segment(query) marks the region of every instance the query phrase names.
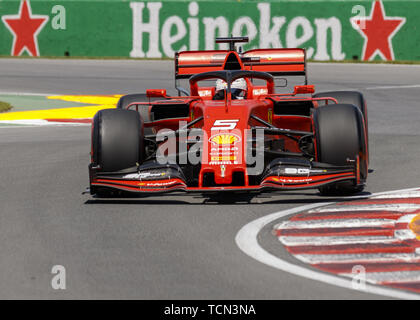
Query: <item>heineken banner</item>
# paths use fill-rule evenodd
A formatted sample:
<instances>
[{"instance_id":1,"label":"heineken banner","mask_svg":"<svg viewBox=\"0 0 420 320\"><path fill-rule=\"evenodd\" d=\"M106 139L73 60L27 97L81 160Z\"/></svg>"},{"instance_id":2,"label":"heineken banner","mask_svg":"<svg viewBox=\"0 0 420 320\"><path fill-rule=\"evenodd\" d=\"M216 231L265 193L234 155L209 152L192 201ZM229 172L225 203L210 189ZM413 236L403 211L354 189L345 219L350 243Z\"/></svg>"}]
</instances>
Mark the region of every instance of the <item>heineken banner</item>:
<instances>
[{"instance_id":1,"label":"heineken banner","mask_svg":"<svg viewBox=\"0 0 420 320\"><path fill-rule=\"evenodd\" d=\"M2 0L0 4L0 56L45 56L163 58L173 57L175 51L206 49L226 49L226 44L215 44L214 39L219 36L249 36L250 43L243 45L243 49L280 47L299 47L307 49L307 58L314 60L420 60L420 1L291 1L191 1L142 1L102 0L88 1L56 0Z\"/></svg>"}]
</instances>

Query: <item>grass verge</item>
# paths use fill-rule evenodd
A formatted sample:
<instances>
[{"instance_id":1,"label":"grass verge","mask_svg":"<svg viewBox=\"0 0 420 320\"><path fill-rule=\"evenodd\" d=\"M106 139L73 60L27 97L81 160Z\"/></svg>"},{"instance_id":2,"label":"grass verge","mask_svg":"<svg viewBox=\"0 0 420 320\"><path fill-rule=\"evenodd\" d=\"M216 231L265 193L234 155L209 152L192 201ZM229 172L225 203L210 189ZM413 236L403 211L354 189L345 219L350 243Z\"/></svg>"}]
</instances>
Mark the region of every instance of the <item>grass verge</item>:
<instances>
[{"instance_id":1,"label":"grass verge","mask_svg":"<svg viewBox=\"0 0 420 320\"><path fill-rule=\"evenodd\" d=\"M10 103L0 101L0 113L3 112L5 112L11 110L13 108L12 105L8 104Z\"/></svg>"}]
</instances>

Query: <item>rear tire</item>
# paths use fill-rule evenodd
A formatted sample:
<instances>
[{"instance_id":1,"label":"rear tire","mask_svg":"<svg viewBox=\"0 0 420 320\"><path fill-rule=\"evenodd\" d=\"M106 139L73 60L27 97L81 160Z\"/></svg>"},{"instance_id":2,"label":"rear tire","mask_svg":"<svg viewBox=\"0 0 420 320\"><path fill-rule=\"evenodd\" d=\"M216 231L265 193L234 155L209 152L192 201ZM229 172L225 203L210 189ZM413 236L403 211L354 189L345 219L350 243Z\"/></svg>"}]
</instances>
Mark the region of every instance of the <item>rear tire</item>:
<instances>
[{"instance_id":1,"label":"rear tire","mask_svg":"<svg viewBox=\"0 0 420 320\"><path fill-rule=\"evenodd\" d=\"M320 162L341 166L348 165L347 159L355 160L358 155L363 155L360 159L360 169L361 179L366 179L367 175L365 136L363 124L363 116L359 108L351 104L332 104L319 107L314 111L313 115L316 139L317 159ZM364 185L357 185L352 181L343 181L320 187L319 190L323 195L348 195L363 191Z\"/></svg>"},{"instance_id":2,"label":"rear tire","mask_svg":"<svg viewBox=\"0 0 420 320\"><path fill-rule=\"evenodd\" d=\"M164 100L167 98L159 97L153 97L149 98L145 93L139 93L135 94L130 94L122 96L119 100L117 104L117 108L120 109L126 109L131 103L138 102L145 102L147 103L152 102L158 100ZM144 122L151 122L152 120L149 110L148 106L143 106L138 108L138 112L139 112ZM152 128L145 128L144 130L146 135L150 135L154 133Z\"/></svg>"}]
</instances>

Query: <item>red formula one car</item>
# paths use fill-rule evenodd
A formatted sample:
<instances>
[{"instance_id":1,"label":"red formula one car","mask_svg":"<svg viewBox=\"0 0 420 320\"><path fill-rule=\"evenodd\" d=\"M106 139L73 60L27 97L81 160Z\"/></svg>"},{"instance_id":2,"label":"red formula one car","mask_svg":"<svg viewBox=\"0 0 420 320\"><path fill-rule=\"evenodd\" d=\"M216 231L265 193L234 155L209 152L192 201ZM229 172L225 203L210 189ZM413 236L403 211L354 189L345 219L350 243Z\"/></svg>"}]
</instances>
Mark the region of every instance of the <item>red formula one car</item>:
<instances>
[{"instance_id":1,"label":"red formula one car","mask_svg":"<svg viewBox=\"0 0 420 320\"><path fill-rule=\"evenodd\" d=\"M218 194L223 191L254 193L265 191L318 188L322 194L353 194L363 190L368 174L368 143L366 103L361 93L353 91L326 92L314 94L314 85L307 85L305 54L304 49L256 49L241 53L236 51L235 43L248 41L244 38L218 38L217 42L228 42L231 50L194 51L178 52L175 58L175 80L178 96L168 96L165 89L152 89L143 94L131 94L121 97L116 108L98 111L93 120L92 133L91 162L89 166L90 182L90 194L100 196L117 195L125 191L140 194L180 191ZM301 78L301 84L287 90L291 82ZM189 91L179 86L181 81L189 81ZM287 92L276 93L277 88Z\"/></svg>"}]
</instances>

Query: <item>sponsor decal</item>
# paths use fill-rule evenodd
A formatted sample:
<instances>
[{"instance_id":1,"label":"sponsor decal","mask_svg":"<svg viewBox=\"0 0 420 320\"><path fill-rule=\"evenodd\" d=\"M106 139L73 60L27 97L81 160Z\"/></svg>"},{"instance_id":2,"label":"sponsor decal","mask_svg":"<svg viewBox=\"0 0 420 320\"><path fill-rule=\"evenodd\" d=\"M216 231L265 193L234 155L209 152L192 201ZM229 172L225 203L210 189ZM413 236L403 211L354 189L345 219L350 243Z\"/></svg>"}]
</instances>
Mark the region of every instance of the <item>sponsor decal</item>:
<instances>
[{"instance_id":1,"label":"sponsor decal","mask_svg":"<svg viewBox=\"0 0 420 320\"><path fill-rule=\"evenodd\" d=\"M216 120L213 125L211 129L212 131L215 130L231 130L235 129L236 126L239 121L239 119L234 119L232 120Z\"/></svg>"},{"instance_id":2,"label":"sponsor decal","mask_svg":"<svg viewBox=\"0 0 420 320\"><path fill-rule=\"evenodd\" d=\"M268 94L268 90L265 88L256 88L258 89L253 89L253 96L257 96L264 95ZM268 60L270 60L269 58Z\"/></svg>"},{"instance_id":3,"label":"sponsor decal","mask_svg":"<svg viewBox=\"0 0 420 320\"><path fill-rule=\"evenodd\" d=\"M210 138L209 141L216 145L231 145L236 143L240 141L240 137L234 134L217 134L219 135L215 135Z\"/></svg>"},{"instance_id":4,"label":"sponsor decal","mask_svg":"<svg viewBox=\"0 0 420 320\"><path fill-rule=\"evenodd\" d=\"M194 50L200 49L213 50L216 46L214 40L216 36L226 37L230 35L236 36L243 35L248 36L251 42L258 39L259 43L255 44L261 48L301 47L310 40L315 40L316 47L308 46L307 57L317 60L342 60L346 57L342 50L342 25L340 19L333 15L327 18L315 18L312 22L303 15L287 18L283 16L272 16L272 3L258 3L255 10L250 3L246 11L253 15L243 15L232 21L223 15L214 17L208 16L209 10L201 9L197 2L190 2L188 6L188 18L174 15L167 17L162 21L161 10L166 3L160 2L130 2L132 13L133 24L132 37L133 48L130 53L130 57L143 57L158 58L164 56L173 57L175 51ZM148 34L150 39L155 39L149 42L147 47L143 34ZM220 44L218 49L227 49L227 44ZM200 44L200 39L204 39L204 48ZM329 32L332 38L327 42ZM162 43L162 51L161 51L158 43ZM282 40L280 34L286 34ZM147 14L149 19L144 19ZM327 48L329 43L332 48Z\"/></svg>"},{"instance_id":5,"label":"sponsor decal","mask_svg":"<svg viewBox=\"0 0 420 320\"><path fill-rule=\"evenodd\" d=\"M206 89L200 89L202 90L198 90L199 96L202 97L211 97L212 95L212 90Z\"/></svg>"},{"instance_id":6,"label":"sponsor decal","mask_svg":"<svg viewBox=\"0 0 420 320\"><path fill-rule=\"evenodd\" d=\"M385 12L384 6L382 1L375 1L372 5L371 11L369 17L364 17L356 16L351 18L350 21L352 25L364 39L364 43L362 51L362 60L366 61L369 60L373 60L378 55L384 60L395 60L392 42L394 36L406 22L406 17L395 17L387 16Z\"/></svg>"},{"instance_id":7,"label":"sponsor decal","mask_svg":"<svg viewBox=\"0 0 420 320\"><path fill-rule=\"evenodd\" d=\"M236 164L231 161L211 161L210 163L209 161L209 165L227 165Z\"/></svg>"},{"instance_id":8,"label":"sponsor decal","mask_svg":"<svg viewBox=\"0 0 420 320\"><path fill-rule=\"evenodd\" d=\"M307 175L315 173L324 173L328 171L326 170L320 169L316 169L298 168L283 168L285 169L280 169L280 172L285 174L296 175Z\"/></svg>"},{"instance_id":9,"label":"sponsor decal","mask_svg":"<svg viewBox=\"0 0 420 320\"><path fill-rule=\"evenodd\" d=\"M225 165L221 165L220 167L221 173L221 177L225 177L226 166Z\"/></svg>"},{"instance_id":10,"label":"sponsor decal","mask_svg":"<svg viewBox=\"0 0 420 320\"><path fill-rule=\"evenodd\" d=\"M414 217L409 224L409 227L414 234L416 235L416 239L419 240L420 240L420 214Z\"/></svg>"},{"instance_id":11,"label":"sponsor decal","mask_svg":"<svg viewBox=\"0 0 420 320\"><path fill-rule=\"evenodd\" d=\"M37 37L49 19L49 17L45 15L38 15L32 14L30 3L28 0L23 0L20 4L19 12L15 15L2 15L2 21L13 36L13 40L11 52L11 56L19 56L26 51L31 56L40 56Z\"/></svg>"},{"instance_id":12,"label":"sponsor decal","mask_svg":"<svg viewBox=\"0 0 420 320\"><path fill-rule=\"evenodd\" d=\"M271 179L274 181L282 183L293 183L297 184L301 183L305 183L313 181L313 179L311 178L301 178L295 179L297 178L292 179L277 177L272 177Z\"/></svg>"},{"instance_id":13,"label":"sponsor decal","mask_svg":"<svg viewBox=\"0 0 420 320\"><path fill-rule=\"evenodd\" d=\"M209 141L210 143L210 165L215 165L238 164L240 148L235 145L242 141L239 135L231 133L219 133L221 134L216 134L210 137Z\"/></svg>"},{"instance_id":14,"label":"sponsor decal","mask_svg":"<svg viewBox=\"0 0 420 320\"><path fill-rule=\"evenodd\" d=\"M145 2L114 1L112 6L104 5L108 1L102 0L85 2L81 1L60 1L64 5L45 0L39 1L1 1L0 12L4 28L0 28L0 36L3 44L0 48L0 54L16 56L27 54L33 56L114 56L158 58L173 57L176 51L227 49L228 44L215 44L215 37L247 36L251 42L242 45L243 51L258 48L307 48L307 58L318 61L352 59L417 60L417 51L412 49L417 45L417 14L419 7L418 1L363 1L358 4L351 1L318 1L311 4L310 8L302 1L262 2L246 1L230 3L231 9L228 15L219 9L226 4L221 1L198 1L186 2L163 1ZM78 18L79 23L66 24L66 15ZM219 63L223 61L224 55L215 55L210 63ZM255 88L254 97L266 93L265 88ZM205 91L199 94L207 97L211 92ZM96 17L92 12L101 12ZM87 39L79 35L90 35Z\"/></svg>"},{"instance_id":15,"label":"sponsor decal","mask_svg":"<svg viewBox=\"0 0 420 320\"><path fill-rule=\"evenodd\" d=\"M174 184L177 182L175 181L161 181L157 182L139 182L138 185L140 187L163 187Z\"/></svg>"},{"instance_id":16,"label":"sponsor decal","mask_svg":"<svg viewBox=\"0 0 420 320\"><path fill-rule=\"evenodd\" d=\"M143 172L145 173L138 173L128 174L123 176L124 179L141 179L157 177L158 178L165 176L166 174L165 172L157 173Z\"/></svg>"},{"instance_id":17,"label":"sponsor decal","mask_svg":"<svg viewBox=\"0 0 420 320\"><path fill-rule=\"evenodd\" d=\"M232 155L228 155L230 156L212 156L211 159L212 163L214 161L233 161L237 159L236 156Z\"/></svg>"},{"instance_id":18,"label":"sponsor decal","mask_svg":"<svg viewBox=\"0 0 420 320\"><path fill-rule=\"evenodd\" d=\"M268 123L272 124L273 116L273 111L270 107L268 110Z\"/></svg>"}]
</instances>

